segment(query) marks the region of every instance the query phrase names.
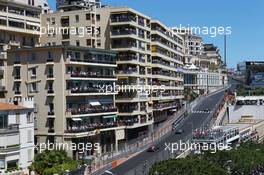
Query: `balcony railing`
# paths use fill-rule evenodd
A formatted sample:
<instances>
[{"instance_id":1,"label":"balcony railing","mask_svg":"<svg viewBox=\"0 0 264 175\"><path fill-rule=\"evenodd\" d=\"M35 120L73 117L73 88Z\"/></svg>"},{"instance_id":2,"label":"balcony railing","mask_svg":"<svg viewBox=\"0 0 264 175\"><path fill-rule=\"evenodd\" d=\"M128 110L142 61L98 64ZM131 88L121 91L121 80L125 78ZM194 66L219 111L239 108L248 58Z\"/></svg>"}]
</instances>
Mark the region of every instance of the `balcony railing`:
<instances>
[{"instance_id":1,"label":"balcony railing","mask_svg":"<svg viewBox=\"0 0 264 175\"><path fill-rule=\"evenodd\" d=\"M52 89L48 89L47 93L49 94L53 94L54 92L54 90Z\"/></svg>"},{"instance_id":2,"label":"balcony railing","mask_svg":"<svg viewBox=\"0 0 264 175\"><path fill-rule=\"evenodd\" d=\"M78 72L72 71L74 72L69 72L67 73L71 75L71 77L87 78L115 78L115 75L107 74L102 74L95 72L86 72L82 71Z\"/></svg>"},{"instance_id":3,"label":"balcony railing","mask_svg":"<svg viewBox=\"0 0 264 175\"><path fill-rule=\"evenodd\" d=\"M130 68L132 69L128 68L127 70L119 70L117 71L119 75L120 74L127 74L138 73L138 72L137 68Z\"/></svg>"},{"instance_id":4,"label":"balcony railing","mask_svg":"<svg viewBox=\"0 0 264 175\"><path fill-rule=\"evenodd\" d=\"M111 32L113 36L118 35L129 35L133 34L136 35L137 34L136 30L126 29L128 30L114 30Z\"/></svg>"},{"instance_id":5,"label":"balcony railing","mask_svg":"<svg viewBox=\"0 0 264 175\"><path fill-rule=\"evenodd\" d=\"M85 59L77 58L70 58L70 61L77 62L92 63L107 64L116 64L116 61L114 60L100 60L89 58L90 59L83 58Z\"/></svg>"},{"instance_id":6,"label":"balcony railing","mask_svg":"<svg viewBox=\"0 0 264 175\"><path fill-rule=\"evenodd\" d=\"M131 61L136 60L134 61L138 60L137 56L134 56L130 55L132 56L128 56L126 57L124 56L120 57L122 56L118 57L118 61Z\"/></svg>"},{"instance_id":7,"label":"balcony railing","mask_svg":"<svg viewBox=\"0 0 264 175\"><path fill-rule=\"evenodd\" d=\"M56 113L53 111L49 111L48 114L50 116L52 116Z\"/></svg>"},{"instance_id":8,"label":"balcony railing","mask_svg":"<svg viewBox=\"0 0 264 175\"><path fill-rule=\"evenodd\" d=\"M71 126L68 126L66 131L64 132L67 133L77 133L93 131L97 129L113 128L114 127L122 126L122 123L116 122L110 122L100 123L96 122L98 123L93 123L79 124Z\"/></svg>"},{"instance_id":9,"label":"balcony railing","mask_svg":"<svg viewBox=\"0 0 264 175\"><path fill-rule=\"evenodd\" d=\"M170 102L172 103L167 102L169 103L157 103L153 105L153 109L161 109L168 108L172 108L180 106L180 104L176 102Z\"/></svg>"},{"instance_id":10,"label":"balcony railing","mask_svg":"<svg viewBox=\"0 0 264 175\"><path fill-rule=\"evenodd\" d=\"M93 106L85 104L79 104L81 105L77 105L80 107L76 107L68 108L67 107L66 112L70 112L73 115L84 114L101 113L113 112L117 112L117 108L112 105L113 104L107 105Z\"/></svg>"},{"instance_id":11,"label":"balcony railing","mask_svg":"<svg viewBox=\"0 0 264 175\"><path fill-rule=\"evenodd\" d=\"M7 128L0 129L0 134L4 134L11 133L19 132L19 124L12 124L6 127Z\"/></svg>"},{"instance_id":12,"label":"balcony railing","mask_svg":"<svg viewBox=\"0 0 264 175\"><path fill-rule=\"evenodd\" d=\"M92 87L90 86L86 86L74 87L70 88L71 93L106 93L106 89L105 88L103 89L105 91L102 91L102 89L100 87L107 87L104 85L100 85L102 86L96 86ZM107 93L114 92L113 89L109 88L108 90L107 88Z\"/></svg>"},{"instance_id":13,"label":"balcony railing","mask_svg":"<svg viewBox=\"0 0 264 175\"><path fill-rule=\"evenodd\" d=\"M53 74L49 74L48 73L47 78L54 78L54 75Z\"/></svg>"},{"instance_id":14,"label":"balcony railing","mask_svg":"<svg viewBox=\"0 0 264 175\"><path fill-rule=\"evenodd\" d=\"M113 16L111 17L111 21L112 23L119 22L136 22L136 17L131 15L120 15L118 16Z\"/></svg>"}]
</instances>

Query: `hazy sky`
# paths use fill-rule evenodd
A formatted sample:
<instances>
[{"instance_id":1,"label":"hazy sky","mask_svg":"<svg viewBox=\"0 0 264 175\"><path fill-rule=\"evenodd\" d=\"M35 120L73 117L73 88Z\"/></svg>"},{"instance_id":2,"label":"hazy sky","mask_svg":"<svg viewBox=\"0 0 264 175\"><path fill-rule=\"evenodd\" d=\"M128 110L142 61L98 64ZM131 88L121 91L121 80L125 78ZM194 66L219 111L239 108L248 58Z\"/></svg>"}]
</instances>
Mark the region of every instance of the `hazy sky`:
<instances>
[{"instance_id":1,"label":"hazy sky","mask_svg":"<svg viewBox=\"0 0 264 175\"><path fill-rule=\"evenodd\" d=\"M231 27L232 33L227 36L227 61L228 67L236 67L237 62L245 60L264 60L264 9L264 0L241 1L223 0L219 1L205 0L200 1L194 0L183 1L175 0L102 0L103 4L106 4L116 6L129 6L153 18L158 19L168 26L179 26L181 25L186 26L188 25L202 28L205 27L209 28L212 27ZM223 55L224 38L222 34L215 37L211 37L205 34L204 39L204 43L213 43L219 47ZM49 0L50 6L55 9L55 0Z\"/></svg>"}]
</instances>

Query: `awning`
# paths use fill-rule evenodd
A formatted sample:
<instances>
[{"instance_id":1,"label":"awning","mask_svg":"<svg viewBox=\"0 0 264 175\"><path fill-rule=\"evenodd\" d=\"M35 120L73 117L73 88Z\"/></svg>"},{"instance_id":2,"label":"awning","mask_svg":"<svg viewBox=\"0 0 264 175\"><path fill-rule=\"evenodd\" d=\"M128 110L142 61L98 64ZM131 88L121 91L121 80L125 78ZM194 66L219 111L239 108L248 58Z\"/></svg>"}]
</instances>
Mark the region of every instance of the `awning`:
<instances>
[{"instance_id":1,"label":"awning","mask_svg":"<svg viewBox=\"0 0 264 175\"><path fill-rule=\"evenodd\" d=\"M108 116L103 116L104 119L112 118L116 118L118 116L116 115L110 115Z\"/></svg>"},{"instance_id":2,"label":"awning","mask_svg":"<svg viewBox=\"0 0 264 175\"><path fill-rule=\"evenodd\" d=\"M100 102L96 101L92 102L90 102L88 103L92 106L97 106L101 105Z\"/></svg>"},{"instance_id":3,"label":"awning","mask_svg":"<svg viewBox=\"0 0 264 175\"><path fill-rule=\"evenodd\" d=\"M40 24L39 23L35 23L27 21L26 24L31 25L38 27L40 27Z\"/></svg>"},{"instance_id":4,"label":"awning","mask_svg":"<svg viewBox=\"0 0 264 175\"><path fill-rule=\"evenodd\" d=\"M82 121L82 119L80 118L72 118L73 121Z\"/></svg>"}]
</instances>

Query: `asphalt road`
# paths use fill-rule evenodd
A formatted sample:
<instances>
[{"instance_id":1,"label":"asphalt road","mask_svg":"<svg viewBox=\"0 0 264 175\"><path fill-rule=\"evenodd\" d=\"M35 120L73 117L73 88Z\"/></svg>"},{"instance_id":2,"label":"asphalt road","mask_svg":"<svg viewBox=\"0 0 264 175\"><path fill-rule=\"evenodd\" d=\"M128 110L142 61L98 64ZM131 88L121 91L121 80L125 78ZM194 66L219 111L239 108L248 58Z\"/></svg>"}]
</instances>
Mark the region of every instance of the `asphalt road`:
<instances>
[{"instance_id":1,"label":"asphalt road","mask_svg":"<svg viewBox=\"0 0 264 175\"><path fill-rule=\"evenodd\" d=\"M181 134L176 134L173 132L170 134L156 145L156 146L160 149L155 152L147 152L146 150L140 153L134 157L128 160L122 164L110 170L113 174L118 175L124 175L128 174L128 172L139 166L145 162L152 161L155 159L155 155L159 153L161 151L165 151L165 143L173 143L178 141L187 139L191 134L194 129L202 127L204 125L204 121L209 117L210 113L202 112L197 112L200 111L207 110L212 111L216 108L216 104L221 100L224 94L224 90L219 92L213 95L207 97L198 104L197 105L193 112L191 112L187 118L183 121L181 125L176 128L178 129L182 129L185 131ZM140 173L135 173L138 174L142 174Z\"/></svg>"}]
</instances>

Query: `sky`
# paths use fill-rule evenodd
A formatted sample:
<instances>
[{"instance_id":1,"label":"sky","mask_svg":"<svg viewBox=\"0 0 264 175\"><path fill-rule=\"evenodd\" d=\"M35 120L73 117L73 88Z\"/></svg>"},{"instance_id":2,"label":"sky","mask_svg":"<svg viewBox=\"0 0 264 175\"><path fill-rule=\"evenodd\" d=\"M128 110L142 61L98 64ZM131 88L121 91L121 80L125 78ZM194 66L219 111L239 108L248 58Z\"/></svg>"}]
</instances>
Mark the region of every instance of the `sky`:
<instances>
[{"instance_id":1,"label":"sky","mask_svg":"<svg viewBox=\"0 0 264 175\"><path fill-rule=\"evenodd\" d=\"M166 25L170 27L177 26L193 26L202 28L221 27L231 27L231 34L227 35L227 64L229 68L236 68L236 63L246 60L260 60L264 61L264 9L264 1L260 0L242 1L220 0L222 1L203 0L199 1L195 0L190 0L186 1L182 0L101 0L103 4L115 6L127 6L132 8L151 17L159 20ZM202 35L205 43L212 43L219 47L222 57L224 56L224 36L219 34L215 37L211 37L210 35ZM55 0L48 0L51 7L55 10Z\"/></svg>"}]
</instances>

